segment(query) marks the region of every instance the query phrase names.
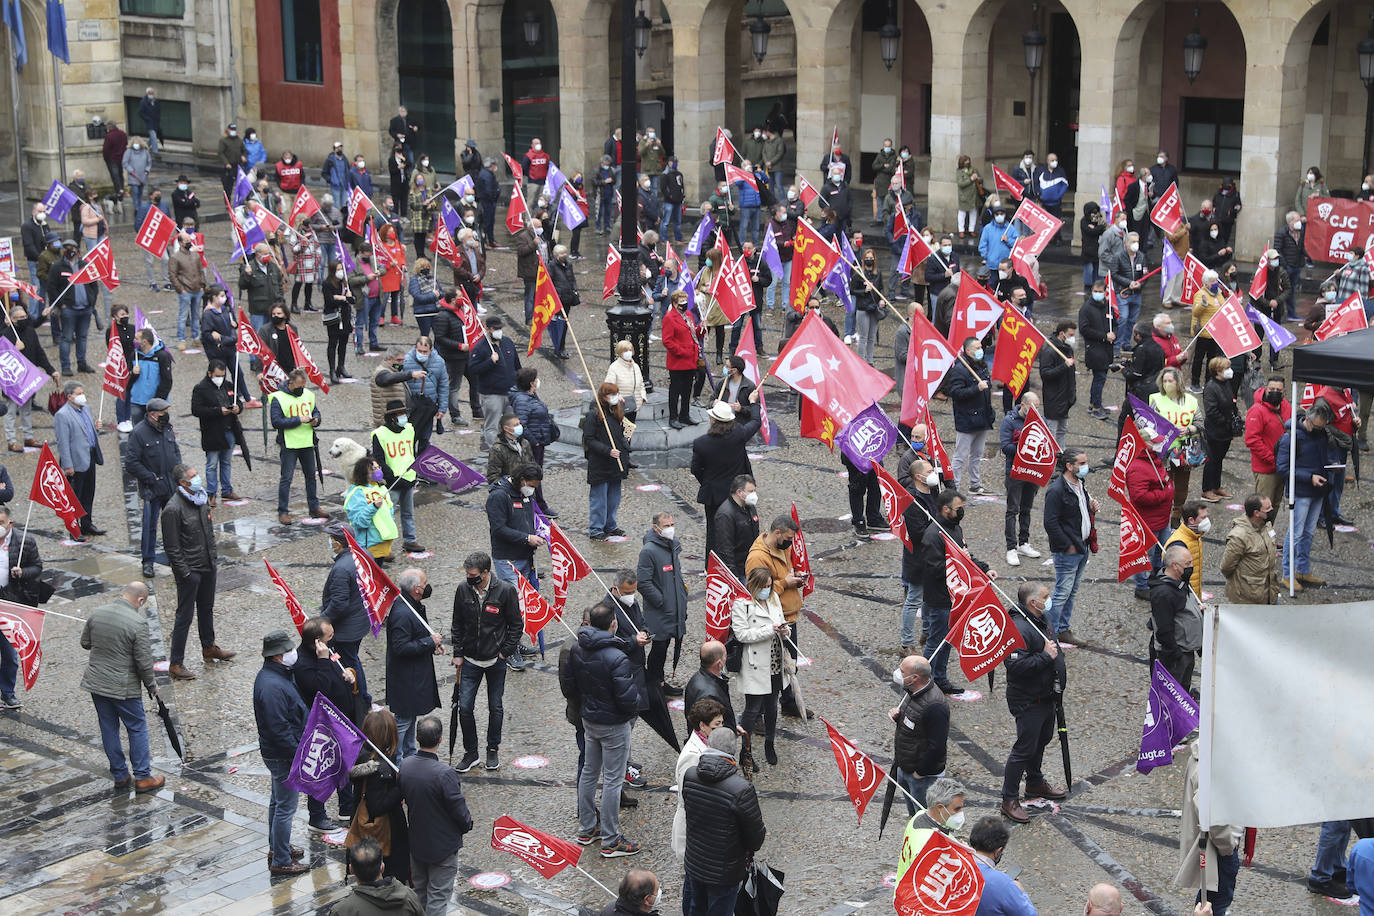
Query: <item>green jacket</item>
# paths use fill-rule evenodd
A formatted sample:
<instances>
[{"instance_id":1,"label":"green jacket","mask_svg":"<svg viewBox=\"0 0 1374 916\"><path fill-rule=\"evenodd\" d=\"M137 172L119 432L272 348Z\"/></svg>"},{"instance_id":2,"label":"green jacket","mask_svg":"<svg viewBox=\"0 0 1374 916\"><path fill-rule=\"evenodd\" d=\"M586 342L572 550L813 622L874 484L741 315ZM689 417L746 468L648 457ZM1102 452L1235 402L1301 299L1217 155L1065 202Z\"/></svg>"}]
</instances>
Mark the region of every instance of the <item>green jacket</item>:
<instances>
[{"instance_id":1,"label":"green jacket","mask_svg":"<svg viewBox=\"0 0 1374 916\"><path fill-rule=\"evenodd\" d=\"M250 256L240 268L239 287L240 293L246 294L249 313L255 315L269 315L273 304L285 303L282 272L274 259L264 266Z\"/></svg>"},{"instance_id":2,"label":"green jacket","mask_svg":"<svg viewBox=\"0 0 1374 916\"><path fill-rule=\"evenodd\" d=\"M731 225L735 214L731 204L737 205L732 194L722 194L718 192L713 192L708 199L712 206L712 215L719 227L724 230Z\"/></svg>"},{"instance_id":3,"label":"green jacket","mask_svg":"<svg viewBox=\"0 0 1374 916\"><path fill-rule=\"evenodd\" d=\"M875 171L874 186L880 195L885 195L890 185L899 161L899 155L895 148L888 152L880 150L875 154L873 165Z\"/></svg>"},{"instance_id":4,"label":"green jacket","mask_svg":"<svg viewBox=\"0 0 1374 916\"><path fill-rule=\"evenodd\" d=\"M385 875L378 885L354 885L349 895L344 897L334 904L331 911L334 916L424 916L425 911L413 889Z\"/></svg>"},{"instance_id":5,"label":"green jacket","mask_svg":"<svg viewBox=\"0 0 1374 916\"><path fill-rule=\"evenodd\" d=\"M755 166L764 164L769 172L779 171L786 150L785 142L779 134L770 139L764 138L761 149L761 156L762 162L754 162Z\"/></svg>"},{"instance_id":6,"label":"green jacket","mask_svg":"<svg viewBox=\"0 0 1374 916\"><path fill-rule=\"evenodd\" d=\"M666 159L666 152L661 141L657 138L642 141L638 147L642 173L648 175L660 175L664 170Z\"/></svg>"},{"instance_id":7,"label":"green jacket","mask_svg":"<svg viewBox=\"0 0 1374 916\"><path fill-rule=\"evenodd\" d=\"M150 691L155 689L153 659L147 624L144 614L122 597L110 604L95 609L87 620L81 638L81 647L90 651L87 668L80 683L80 688L93 694L114 699L132 699L140 696L140 683Z\"/></svg>"},{"instance_id":8,"label":"green jacket","mask_svg":"<svg viewBox=\"0 0 1374 916\"><path fill-rule=\"evenodd\" d=\"M758 164L762 161L764 154L764 139L755 140L752 131L744 134L736 146L739 153L742 158L754 164Z\"/></svg>"}]
</instances>

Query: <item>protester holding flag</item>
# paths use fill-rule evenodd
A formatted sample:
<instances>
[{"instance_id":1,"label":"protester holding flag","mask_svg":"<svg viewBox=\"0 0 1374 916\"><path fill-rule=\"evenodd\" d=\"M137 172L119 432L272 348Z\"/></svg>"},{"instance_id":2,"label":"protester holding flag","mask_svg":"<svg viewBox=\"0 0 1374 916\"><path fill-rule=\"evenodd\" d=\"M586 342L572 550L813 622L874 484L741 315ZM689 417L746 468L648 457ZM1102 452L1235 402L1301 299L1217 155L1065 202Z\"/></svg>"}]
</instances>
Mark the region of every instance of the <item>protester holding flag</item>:
<instances>
[{"instance_id":1,"label":"protester holding flag","mask_svg":"<svg viewBox=\"0 0 1374 916\"><path fill-rule=\"evenodd\" d=\"M1205 461L1205 453L1202 446L1203 417L1198 416L1198 400L1192 393L1184 389L1182 369L1167 367L1158 375L1158 391L1150 396L1148 406L1176 428L1180 433L1169 447L1168 458L1169 475L1174 487L1174 500L1170 524L1177 525L1181 516L1181 509L1187 498L1192 469Z\"/></svg>"},{"instance_id":2,"label":"protester holding flag","mask_svg":"<svg viewBox=\"0 0 1374 916\"><path fill-rule=\"evenodd\" d=\"M1005 458L1005 486L1007 505L1005 523L1005 537L1008 565L1019 566L1021 555L1033 559L1042 556L1030 543L1030 521L1035 495L1039 488L1035 482L1011 477L1013 460L1017 452L1027 416L1032 411L1039 413L1041 408L1040 397L1033 391L1028 390L1023 393L1017 406L1002 419L999 432L1000 445Z\"/></svg>"},{"instance_id":3,"label":"protester holding flag","mask_svg":"<svg viewBox=\"0 0 1374 916\"><path fill-rule=\"evenodd\" d=\"M752 475L753 471L748 454L748 444L759 431L762 422L752 412L757 400L757 390L751 390L746 396L746 412L743 418L738 417L725 400L717 400L708 413L711 423L709 430L692 443L691 472L699 484L696 500L702 505L706 521L706 551L716 548L714 521L718 508L729 496L729 488L739 475Z\"/></svg>"},{"instance_id":4,"label":"protester holding flag","mask_svg":"<svg viewBox=\"0 0 1374 916\"><path fill-rule=\"evenodd\" d=\"M53 417L58 461L84 512L79 522L83 540L85 535L103 535L105 531L94 524L92 515L96 486L96 467L104 463L96 429L89 412L84 388L79 382L68 381L63 389L68 401Z\"/></svg>"},{"instance_id":5,"label":"protester holding flag","mask_svg":"<svg viewBox=\"0 0 1374 916\"><path fill-rule=\"evenodd\" d=\"M1079 643L1070 630L1074 601L1082 580L1089 553L1096 538L1094 517L1098 510L1098 502L1087 493L1085 480L1090 470L1086 453L1064 447L1056 461L1060 474L1046 491L1043 522L1054 561L1055 584L1049 616L1054 635L1061 642Z\"/></svg>"},{"instance_id":6,"label":"protester holding flag","mask_svg":"<svg viewBox=\"0 0 1374 916\"><path fill-rule=\"evenodd\" d=\"M405 275L407 271L405 247L395 225L389 224L382 226L377 235L377 254L381 271L380 283L382 320L385 320L385 313L389 302L391 315L390 324L398 326L403 323L405 307Z\"/></svg>"},{"instance_id":7,"label":"protester holding flag","mask_svg":"<svg viewBox=\"0 0 1374 916\"><path fill-rule=\"evenodd\" d=\"M394 541L399 533L393 514L393 503L385 483L386 473L375 457L366 456L357 460L349 476L350 485L344 493L344 508L357 542L381 563L389 562Z\"/></svg>"},{"instance_id":8,"label":"protester holding flag","mask_svg":"<svg viewBox=\"0 0 1374 916\"><path fill-rule=\"evenodd\" d=\"M63 242L62 260L54 263L48 274L48 299L50 306L58 308L61 319L61 335L59 349L63 375L72 375L70 356L74 345L77 358L77 371L84 373L94 372L86 360L88 330L94 314L100 285L97 281L83 282L90 274L82 269L88 266L88 260L77 256L76 241Z\"/></svg>"},{"instance_id":9,"label":"protester holding flag","mask_svg":"<svg viewBox=\"0 0 1374 916\"><path fill-rule=\"evenodd\" d=\"M252 262L246 256L240 267L239 284L239 295L246 298L248 311L254 330L261 332L274 305L285 305L284 287L282 271L265 241L252 245Z\"/></svg>"},{"instance_id":10,"label":"protester holding flag","mask_svg":"<svg viewBox=\"0 0 1374 916\"><path fill-rule=\"evenodd\" d=\"M1150 549L1151 569L1158 570L1161 559L1161 549L1171 533L1170 518L1174 495L1173 483L1167 472L1162 458L1152 444L1142 444L1143 440L1131 440L1134 454L1125 470L1126 492L1131 504L1141 517L1156 542ZM1143 571L1133 576L1135 599L1149 601L1148 575Z\"/></svg>"},{"instance_id":11,"label":"protester holding flag","mask_svg":"<svg viewBox=\"0 0 1374 916\"><path fill-rule=\"evenodd\" d=\"M1211 358L1208 365L1209 380L1203 394L1205 438L1208 456L1202 475L1202 500L1216 502L1223 498L1230 498L1231 494L1220 487L1222 466L1235 432L1243 430L1244 423L1237 409L1231 381L1234 374L1230 360L1223 356Z\"/></svg>"},{"instance_id":12,"label":"protester holding flag","mask_svg":"<svg viewBox=\"0 0 1374 916\"><path fill-rule=\"evenodd\" d=\"M270 419L272 427L276 429L280 452L280 474L277 503L279 521L284 525L290 525L294 521L288 512L292 482L297 464L300 464L304 478L308 512L312 518L328 518L319 503L317 490L316 445L316 428L323 422L313 393L307 389L308 375L304 368L295 368L290 371L287 389L274 391L270 397ZM280 313L285 307L279 305L275 309Z\"/></svg>"},{"instance_id":13,"label":"protester holding flag","mask_svg":"<svg viewBox=\"0 0 1374 916\"><path fill-rule=\"evenodd\" d=\"M158 520L163 507L171 497L176 483L172 473L174 468L182 462L180 449L170 423L170 403L160 398L153 398L148 402L146 414L130 435L124 450L125 470L138 481L139 493L143 506L140 549L143 577L153 578L158 532Z\"/></svg>"},{"instance_id":14,"label":"protester holding flag","mask_svg":"<svg viewBox=\"0 0 1374 916\"><path fill-rule=\"evenodd\" d=\"M321 694L338 710L351 720L355 718L354 710L358 708L357 676L353 670L336 661L329 644L334 640L334 629L331 623L322 617L311 617L302 626L296 664L292 668L293 680L302 700L309 706L313 706L317 694ZM309 827L312 833L327 834L339 830L342 825L329 818L324 802L308 794ZM351 818L354 808L354 796L351 784L346 782L338 787L339 820L346 822Z\"/></svg>"},{"instance_id":15,"label":"protester holding flag","mask_svg":"<svg viewBox=\"0 0 1374 916\"><path fill-rule=\"evenodd\" d=\"M1065 798L1068 792L1048 784L1042 769L1044 750L1054 736L1056 708L1066 684L1067 676L1064 656L1046 613L1050 598L1048 586L1037 583L1025 583L1020 586L1011 618L1025 646L1011 652L1005 660L1007 705L1016 723L1016 739L1004 769L1001 812L1015 823L1028 823L1030 818L1020 803L1021 779L1025 777L1025 796L1056 800Z\"/></svg>"},{"instance_id":16,"label":"protester holding flag","mask_svg":"<svg viewBox=\"0 0 1374 916\"><path fill-rule=\"evenodd\" d=\"M962 340L962 357L951 367L947 380L949 394L953 404L956 434L955 453L953 457L954 485L959 486L964 479L964 469L968 469L969 493L979 495L987 492L981 484L981 467L987 435L994 425L995 417L991 402L991 368L985 360L982 343L975 336Z\"/></svg>"},{"instance_id":17,"label":"protester holding flag","mask_svg":"<svg viewBox=\"0 0 1374 916\"><path fill-rule=\"evenodd\" d=\"M906 466L907 472L904 479L899 464L899 479L913 498L913 502L905 510L902 517L910 542L909 546L904 540L901 573L904 592L900 621L901 650L904 656L916 655L925 641L917 642L916 621L921 612L925 577L922 556L922 546L925 532L937 510L936 505L940 476L923 454L917 454ZM912 444L924 447L925 426L919 423L912 431Z\"/></svg>"},{"instance_id":18,"label":"protester holding flag","mask_svg":"<svg viewBox=\"0 0 1374 916\"><path fill-rule=\"evenodd\" d=\"M369 699L366 679L359 655L360 642L369 632L369 619L358 585L356 568L346 537L355 535L355 530L345 523L337 522L325 528L332 554L331 564L322 591L320 616L330 624L333 630L332 644L340 656L341 663L355 673L358 698Z\"/></svg>"},{"instance_id":19,"label":"protester holding flag","mask_svg":"<svg viewBox=\"0 0 1374 916\"><path fill-rule=\"evenodd\" d=\"M200 343L208 361L219 360L227 366L236 365L237 361L235 320L231 310L227 308L228 300L227 290L217 284L212 284L205 290L205 304L200 316ZM111 334L118 330L122 340L125 330L130 335L125 355L131 363L134 358L133 351L132 328L127 319L127 307L116 305ZM249 393L238 384L230 384L238 399L246 399ZM121 327L119 315L123 307L124 323ZM242 382L241 373L236 366L235 376Z\"/></svg>"},{"instance_id":20,"label":"protester holding flag","mask_svg":"<svg viewBox=\"0 0 1374 916\"><path fill-rule=\"evenodd\" d=\"M40 341L36 330L26 308L16 303L10 307L8 320L0 330L0 336L14 344L18 355L52 378L55 384L60 384L62 374L53 367ZM11 452L23 453L25 447L36 448L40 443L33 437L32 412L35 393L21 401L16 401L14 397L5 396L12 408L5 412L3 424ZM22 428L23 440L21 445L16 430L16 414Z\"/></svg>"},{"instance_id":21,"label":"protester holding flag","mask_svg":"<svg viewBox=\"0 0 1374 916\"><path fill-rule=\"evenodd\" d=\"M129 388L132 422L137 423L143 418L152 400L165 399L170 395L173 383L171 355L151 327L144 327L136 333L136 344L135 359L131 367L132 382Z\"/></svg>"},{"instance_id":22,"label":"protester holding flag","mask_svg":"<svg viewBox=\"0 0 1374 916\"><path fill-rule=\"evenodd\" d=\"M396 716L399 735L399 754L404 758L416 754L416 722L441 705L432 656L444 654L443 636L431 630L423 600L432 593L427 576L421 569L405 569L395 581L401 593L394 600L386 616L385 626L387 635L386 678L387 705Z\"/></svg>"},{"instance_id":23,"label":"protester holding flag","mask_svg":"<svg viewBox=\"0 0 1374 916\"><path fill-rule=\"evenodd\" d=\"M1281 480L1287 481L1292 467L1294 490L1289 494L1294 504L1293 520L1282 547L1283 579L1281 583L1286 589L1293 578L1295 592L1303 586L1320 587L1326 582L1311 574L1310 552L1312 537L1322 512L1323 505L1330 490L1331 456L1327 426L1333 422L1334 415L1324 400L1317 399L1296 422L1296 445L1290 442L1294 431L1286 429L1276 449L1276 469ZM1294 538L1293 559L1290 564L1290 539ZM1296 460L1290 462L1290 450L1295 450Z\"/></svg>"},{"instance_id":24,"label":"protester holding flag","mask_svg":"<svg viewBox=\"0 0 1374 916\"><path fill-rule=\"evenodd\" d=\"M1191 692L1191 680L1198 652L1202 647L1202 622L1198 596L1190 585L1197 575L1194 555L1185 543L1172 541L1165 547L1160 571L1150 578L1151 601L1151 618L1149 625L1152 634L1150 648L1151 658L1157 658L1180 685Z\"/></svg>"},{"instance_id":25,"label":"protester holding flag","mask_svg":"<svg viewBox=\"0 0 1374 916\"><path fill-rule=\"evenodd\" d=\"M108 759L115 789L127 791L131 786L140 794L155 791L165 785L165 777L152 775L146 716L141 696L143 688L156 700L158 694L153 665L153 657L143 608L149 597L148 587L139 581L126 586L117 599L92 611L86 620L80 640L81 647L91 653L79 687L91 694L98 718L102 744ZM129 755L127 761L121 744L119 728L122 723L128 735Z\"/></svg>"},{"instance_id":26,"label":"protester holding flag","mask_svg":"<svg viewBox=\"0 0 1374 916\"><path fill-rule=\"evenodd\" d=\"M948 544L966 549L961 523L964 517L965 499L955 488L942 490L936 500L935 523L930 524L921 537L921 564L923 572L922 619L927 634L923 655L930 662L934 681L945 695L958 695L964 693L964 688L956 686L949 681L947 673L949 655L954 647L942 648L951 623L950 616L953 603L946 573ZM972 561L993 580L997 577L995 571L989 573L989 566L981 561Z\"/></svg>"},{"instance_id":27,"label":"protester holding flag","mask_svg":"<svg viewBox=\"0 0 1374 916\"><path fill-rule=\"evenodd\" d=\"M978 250L984 261L984 266L991 271L1003 260L1008 258L1019 236L1018 223L1009 220L1006 209L999 202L991 208L992 220L982 230L979 241Z\"/></svg>"},{"instance_id":28,"label":"protester holding flag","mask_svg":"<svg viewBox=\"0 0 1374 916\"><path fill-rule=\"evenodd\" d=\"M383 848L382 857L388 875L401 884L409 884L411 876L409 829L397 770L391 762L395 757L398 746L398 732L394 715L385 706L368 712L360 727L368 742L361 748L359 756L349 773L355 804L355 811L345 843L353 850L364 836L375 841Z\"/></svg>"},{"instance_id":29,"label":"protester holding flag","mask_svg":"<svg viewBox=\"0 0 1374 916\"><path fill-rule=\"evenodd\" d=\"M485 320L486 333L472 348L468 371L476 378L483 418L483 441L488 448L495 441L499 427L500 416L505 415L509 389L514 386L521 364L519 355L513 342L504 336L502 319L498 315L488 314Z\"/></svg>"},{"instance_id":30,"label":"protester holding flag","mask_svg":"<svg viewBox=\"0 0 1374 916\"><path fill-rule=\"evenodd\" d=\"M1199 382L1204 365L1208 366L1213 358L1223 356L1222 350L1213 339L1207 325L1211 318L1226 302L1226 292L1216 270L1205 270L1202 277L1202 285L1194 295L1190 333L1197 336L1191 371L1191 384L1188 390L1194 394L1202 393Z\"/></svg>"},{"instance_id":31,"label":"protester holding flag","mask_svg":"<svg viewBox=\"0 0 1374 916\"><path fill-rule=\"evenodd\" d=\"M261 757L271 776L271 797L268 805L269 871L274 875L295 875L310 871L310 866L298 861L304 854L290 844L292 823L298 802L298 792L288 785L288 779L301 738L308 710L295 687L292 671L299 655L287 632L279 629L264 635L262 651L263 664L255 679L253 690L253 705Z\"/></svg>"}]
</instances>

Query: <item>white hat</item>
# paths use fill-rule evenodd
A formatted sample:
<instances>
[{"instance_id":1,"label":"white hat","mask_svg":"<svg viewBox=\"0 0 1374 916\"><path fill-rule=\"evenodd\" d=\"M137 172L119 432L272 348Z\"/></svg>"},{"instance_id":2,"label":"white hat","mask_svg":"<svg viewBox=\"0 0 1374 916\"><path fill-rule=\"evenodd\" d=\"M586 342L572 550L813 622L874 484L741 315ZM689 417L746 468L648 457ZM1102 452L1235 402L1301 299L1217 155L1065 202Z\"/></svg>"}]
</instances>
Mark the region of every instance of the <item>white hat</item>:
<instances>
[{"instance_id":1,"label":"white hat","mask_svg":"<svg viewBox=\"0 0 1374 916\"><path fill-rule=\"evenodd\" d=\"M717 399L709 410L709 416L714 420L724 422L728 422L735 419L735 413L726 402Z\"/></svg>"}]
</instances>

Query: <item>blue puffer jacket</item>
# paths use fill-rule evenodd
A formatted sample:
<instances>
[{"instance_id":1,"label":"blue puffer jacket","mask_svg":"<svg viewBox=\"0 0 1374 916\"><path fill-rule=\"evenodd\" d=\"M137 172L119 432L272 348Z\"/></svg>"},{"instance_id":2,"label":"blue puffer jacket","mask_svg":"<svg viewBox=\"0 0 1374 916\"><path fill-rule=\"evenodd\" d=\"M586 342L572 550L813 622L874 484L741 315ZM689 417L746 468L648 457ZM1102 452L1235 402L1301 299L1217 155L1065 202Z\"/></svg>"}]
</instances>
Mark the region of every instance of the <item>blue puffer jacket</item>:
<instances>
[{"instance_id":1,"label":"blue puffer jacket","mask_svg":"<svg viewBox=\"0 0 1374 916\"><path fill-rule=\"evenodd\" d=\"M533 445L542 445L546 446L559 439L559 432L546 405L536 394L512 388L509 393L509 400L513 411L519 419L523 428L523 436Z\"/></svg>"},{"instance_id":2,"label":"blue puffer jacket","mask_svg":"<svg viewBox=\"0 0 1374 916\"><path fill-rule=\"evenodd\" d=\"M580 699L582 719L600 725L618 725L636 718L642 698L633 676L631 663L623 650L623 643L611 632L584 625L578 632L577 645L572 649L568 664L560 671L560 687L565 697Z\"/></svg>"},{"instance_id":3,"label":"blue puffer jacket","mask_svg":"<svg viewBox=\"0 0 1374 916\"><path fill-rule=\"evenodd\" d=\"M423 363L414 347L406 355L403 362L403 371L408 374L415 371L426 371L426 377L420 381L409 377L404 384L411 395L427 397L437 405L439 410L447 409L450 384L446 366L442 358L436 353L432 351Z\"/></svg>"},{"instance_id":4,"label":"blue puffer jacket","mask_svg":"<svg viewBox=\"0 0 1374 916\"><path fill-rule=\"evenodd\" d=\"M742 181L734 182L740 208L757 208L761 206L761 197L760 193L748 184Z\"/></svg>"},{"instance_id":5,"label":"blue puffer jacket","mask_svg":"<svg viewBox=\"0 0 1374 916\"><path fill-rule=\"evenodd\" d=\"M1305 414L1298 418L1295 470L1295 497L1321 498L1330 486L1330 473L1324 466L1329 463L1328 438L1325 429L1308 431L1304 426ZM1289 478L1290 464L1290 432L1285 430L1276 448L1276 470L1286 487ZM1328 483L1320 488L1313 485L1311 478L1313 473L1328 478Z\"/></svg>"}]
</instances>

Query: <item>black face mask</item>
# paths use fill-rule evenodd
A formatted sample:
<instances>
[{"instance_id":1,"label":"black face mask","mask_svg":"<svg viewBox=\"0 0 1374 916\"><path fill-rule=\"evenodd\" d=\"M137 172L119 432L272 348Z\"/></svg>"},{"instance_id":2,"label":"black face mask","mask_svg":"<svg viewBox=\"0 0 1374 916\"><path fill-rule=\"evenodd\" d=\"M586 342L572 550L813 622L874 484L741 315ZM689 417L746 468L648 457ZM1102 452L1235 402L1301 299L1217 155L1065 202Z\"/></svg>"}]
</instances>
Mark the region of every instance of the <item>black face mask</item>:
<instances>
[{"instance_id":1,"label":"black face mask","mask_svg":"<svg viewBox=\"0 0 1374 916\"><path fill-rule=\"evenodd\" d=\"M305 390L303 386L298 388L294 387L290 389L292 396L298 398L302 396Z\"/></svg>"},{"instance_id":2,"label":"black face mask","mask_svg":"<svg viewBox=\"0 0 1374 916\"><path fill-rule=\"evenodd\" d=\"M425 600L430 598L433 592L432 585L427 583L421 595L421 600Z\"/></svg>"},{"instance_id":3,"label":"black face mask","mask_svg":"<svg viewBox=\"0 0 1374 916\"><path fill-rule=\"evenodd\" d=\"M1263 399L1266 404L1277 407L1282 403L1283 395L1281 391L1271 391L1264 392Z\"/></svg>"},{"instance_id":4,"label":"black face mask","mask_svg":"<svg viewBox=\"0 0 1374 916\"><path fill-rule=\"evenodd\" d=\"M1275 523L1278 513L1278 507L1273 507L1266 515L1266 520L1271 524Z\"/></svg>"},{"instance_id":5,"label":"black face mask","mask_svg":"<svg viewBox=\"0 0 1374 916\"><path fill-rule=\"evenodd\" d=\"M482 588L482 578L479 574L478 576L466 576L467 582L474 590Z\"/></svg>"},{"instance_id":6,"label":"black face mask","mask_svg":"<svg viewBox=\"0 0 1374 916\"><path fill-rule=\"evenodd\" d=\"M169 425L170 421L169 415L165 414L162 414L154 420L154 423L157 427L165 429Z\"/></svg>"},{"instance_id":7,"label":"black face mask","mask_svg":"<svg viewBox=\"0 0 1374 916\"><path fill-rule=\"evenodd\" d=\"M953 512L953 516L949 519L955 524L961 524L965 514L965 507L961 507Z\"/></svg>"},{"instance_id":8,"label":"black face mask","mask_svg":"<svg viewBox=\"0 0 1374 916\"><path fill-rule=\"evenodd\" d=\"M778 544L778 548L783 551L787 551L791 549L793 541L791 539L784 541L780 541Z\"/></svg>"},{"instance_id":9,"label":"black face mask","mask_svg":"<svg viewBox=\"0 0 1374 916\"><path fill-rule=\"evenodd\" d=\"M1190 565L1182 570L1182 574L1181 581L1187 582L1191 580L1195 571L1195 567Z\"/></svg>"},{"instance_id":10,"label":"black face mask","mask_svg":"<svg viewBox=\"0 0 1374 916\"><path fill-rule=\"evenodd\" d=\"M287 318L284 316L274 316L272 321L276 324L281 325L285 325L287 322Z\"/></svg>"}]
</instances>

